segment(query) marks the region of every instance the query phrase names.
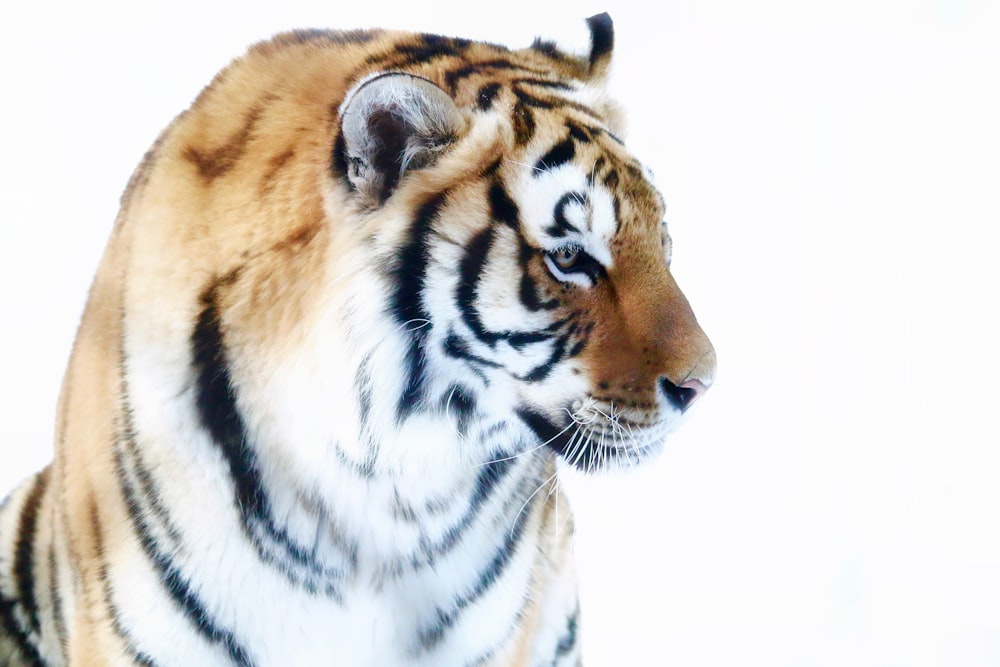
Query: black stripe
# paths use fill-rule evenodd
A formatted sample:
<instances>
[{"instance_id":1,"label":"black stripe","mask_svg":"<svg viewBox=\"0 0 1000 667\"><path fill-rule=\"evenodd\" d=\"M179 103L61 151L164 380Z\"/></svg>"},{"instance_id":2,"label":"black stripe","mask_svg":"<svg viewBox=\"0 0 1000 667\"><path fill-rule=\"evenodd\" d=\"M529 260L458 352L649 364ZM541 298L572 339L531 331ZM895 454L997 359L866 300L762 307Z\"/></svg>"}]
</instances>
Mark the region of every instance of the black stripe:
<instances>
[{"instance_id":1,"label":"black stripe","mask_svg":"<svg viewBox=\"0 0 1000 667\"><path fill-rule=\"evenodd\" d=\"M445 82L453 94L457 89L459 82L463 79L476 74L484 74L490 70L521 70L529 72L538 73L530 68L526 68L507 59L498 58L498 59L481 61L463 65L453 70L449 71L445 74ZM506 50L505 46L499 48Z\"/></svg>"},{"instance_id":2,"label":"black stripe","mask_svg":"<svg viewBox=\"0 0 1000 667\"><path fill-rule=\"evenodd\" d=\"M362 432L366 431L369 425L374 392L372 372L371 368L372 358L372 353L368 353L362 360L358 367L355 376L355 386L357 389L357 397L359 408L359 415L360 429Z\"/></svg>"},{"instance_id":3,"label":"black stripe","mask_svg":"<svg viewBox=\"0 0 1000 667\"><path fill-rule=\"evenodd\" d=\"M515 458L503 458L498 460L491 461L479 467L479 472L476 479L474 491L466 511L456 524L449 528L440 542L426 550L424 555L431 564L435 558L451 550L461 537L476 521L482 508L486 503L496 492L500 484L510 473L515 462Z\"/></svg>"},{"instance_id":4,"label":"black stripe","mask_svg":"<svg viewBox=\"0 0 1000 667\"><path fill-rule=\"evenodd\" d=\"M553 97L549 96L543 97L530 93L519 86L516 83L511 87L518 99L518 103L526 107L536 108L546 110L571 108L600 122L605 122L603 118L591 108L585 105L575 101L557 96Z\"/></svg>"},{"instance_id":5,"label":"black stripe","mask_svg":"<svg viewBox=\"0 0 1000 667\"><path fill-rule=\"evenodd\" d=\"M460 280L456 292L456 303L462 315L463 321L479 340L492 346L501 338L496 334L487 330L483 324L476 307L475 301L477 288L483 272L494 237L494 228L490 226L485 228L475 235L467 246L466 253L459 265Z\"/></svg>"},{"instance_id":6,"label":"black stripe","mask_svg":"<svg viewBox=\"0 0 1000 667\"><path fill-rule=\"evenodd\" d=\"M445 339L443 345L443 350L445 354L453 358L466 360L475 366L481 366L493 368L498 368L502 366L497 363L478 356L473 353L465 341L452 331ZM474 368L480 378L486 381L486 379L479 369Z\"/></svg>"},{"instance_id":7,"label":"black stripe","mask_svg":"<svg viewBox=\"0 0 1000 667\"><path fill-rule=\"evenodd\" d=\"M134 663L148 667L155 667L155 663L150 656L141 652L135 647L133 638L123 624L118 610L113 598L113 590L110 579L107 560L106 562L102 527L96 503L92 498L89 509L92 535L94 542L94 547L99 559L98 570L98 579L101 585L104 602L112 622L112 626L115 632L121 639Z\"/></svg>"},{"instance_id":8,"label":"black stripe","mask_svg":"<svg viewBox=\"0 0 1000 667\"><path fill-rule=\"evenodd\" d=\"M150 510L175 546L180 544L182 538L162 500L160 490L150 471L143 460L131 428L133 416L130 406L126 405L122 408L125 414L125 423L130 427L122 434L125 447L125 451L116 457L116 472L120 476L132 473L138 481L140 489L138 497L147 503ZM130 467L127 468L125 458L127 454Z\"/></svg>"},{"instance_id":9,"label":"black stripe","mask_svg":"<svg viewBox=\"0 0 1000 667\"><path fill-rule=\"evenodd\" d=\"M244 422L237 405L236 395L230 376L221 320L217 302L217 291L238 278L237 270L210 286L203 294L201 300L203 306L191 338L193 368L196 376L196 405L202 426L208 431L227 464L234 487L234 505L239 515L244 532L254 545L262 561L282 571L291 583L302 586L314 594L317 585L312 577L339 579L343 577L343 571L327 568L313 558L312 547L298 544L289 534L286 528L277 526L271 516L270 503L262 482L256 456L247 436ZM287 564L276 560L273 553L275 546L293 560L295 565L305 568L311 576L299 580ZM328 581L322 592L339 601L342 597L334 584ZM270 541L269 545L262 542L262 537ZM131 425L127 430L131 436Z\"/></svg>"},{"instance_id":10,"label":"black stripe","mask_svg":"<svg viewBox=\"0 0 1000 667\"><path fill-rule=\"evenodd\" d=\"M561 238L573 233L582 234L585 230L580 229L568 221L566 214L566 209L571 205L575 205L586 206L589 201L587 194L581 192L571 191L563 194L554 207L553 218L553 224L546 228L545 231L549 236L556 238Z\"/></svg>"},{"instance_id":11,"label":"black stripe","mask_svg":"<svg viewBox=\"0 0 1000 667\"><path fill-rule=\"evenodd\" d=\"M566 91L573 91L574 87L562 81L558 80L535 78L520 78L515 80L511 83L518 84L523 84L557 90Z\"/></svg>"},{"instance_id":12,"label":"black stripe","mask_svg":"<svg viewBox=\"0 0 1000 667\"><path fill-rule=\"evenodd\" d=\"M539 294L539 288L537 283L531 275L530 266L531 261L539 255L539 250L530 245L523 234L519 232L518 236L519 244L519 254L518 259L521 272L521 278L519 288L519 299L526 309L533 312L555 309L559 304L558 299L543 300Z\"/></svg>"},{"instance_id":13,"label":"black stripe","mask_svg":"<svg viewBox=\"0 0 1000 667\"><path fill-rule=\"evenodd\" d=\"M433 543L427 538L422 538L419 550L406 559L383 569L382 576L397 577L403 574L407 565L414 570L424 567L433 567L440 557L451 552L459 541L473 525L480 525L479 517L483 508L498 490L500 484L509 474L515 462L514 457L509 457L486 463L479 467L474 490L467 507L462 516L444 532L440 539Z\"/></svg>"},{"instance_id":14,"label":"black stripe","mask_svg":"<svg viewBox=\"0 0 1000 667\"><path fill-rule=\"evenodd\" d=\"M456 430L461 437L466 437L476 414L477 402L474 394L468 389L458 384L454 384L442 396L442 411L456 418Z\"/></svg>"},{"instance_id":15,"label":"black stripe","mask_svg":"<svg viewBox=\"0 0 1000 667\"><path fill-rule=\"evenodd\" d=\"M371 56L367 60L367 64L382 64L383 66L396 68L430 61L435 59L452 56L460 56L473 43L469 40L429 34L420 35L420 43L398 45L388 52Z\"/></svg>"},{"instance_id":16,"label":"black stripe","mask_svg":"<svg viewBox=\"0 0 1000 667\"><path fill-rule=\"evenodd\" d=\"M439 608L435 611L435 624L418 632L419 652L430 651L443 640L445 633L457 623L466 609L488 592L502 575L516 551L524 534L526 524L534 508L531 506L521 511L515 519L512 528L504 531L504 539L498 547L488 565L480 571L476 583L462 595L456 599L449 610Z\"/></svg>"},{"instance_id":17,"label":"black stripe","mask_svg":"<svg viewBox=\"0 0 1000 667\"><path fill-rule=\"evenodd\" d=\"M485 111L491 107L496 96L501 88L501 84L495 82L484 85L480 88L477 97L477 105L480 110Z\"/></svg>"},{"instance_id":18,"label":"black stripe","mask_svg":"<svg viewBox=\"0 0 1000 667\"><path fill-rule=\"evenodd\" d=\"M515 85L512 88L520 103L527 107L537 108L539 109L548 110L564 106L572 106L575 104L565 100L547 99L543 99L535 95L533 95Z\"/></svg>"},{"instance_id":19,"label":"black stripe","mask_svg":"<svg viewBox=\"0 0 1000 667\"><path fill-rule=\"evenodd\" d=\"M579 142L584 143L592 143L594 136L598 131L577 124L571 121L567 121L566 125L569 131L570 137Z\"/></svg>"},{"instance_id":20,"label":"black stripe","mask_svg":"<svg viewBox=\"0 0 1000 667\"><path fill-rule=\"evenodd\" d=\"M500 482L508 475L514 463L515 458L503 458L498 460L494 460L481 466L476 482L475 490L469 504L470 511L476 511L490 498Z\"/></svg>"},{"instance_id":21,"label":"black stripe","mask_svg":"<svg viewBox=\"0 0 1000 667\"><path fill-rule=\"evenodd\" d=\"M568 340L567 336L563 335L556 338L552 351L547 360L533 369L521 379L530 382L537 382L545 380L558 363L564 359Z\"/></svg>"},{"instance_id":22,"label":"black stripe","mask_svg":"<svg viewBox=\"0 0 1000 667\"><path fill-rule=\"evenodd\" d=\"M203 308L192 335L192 360L196 375L196 403L201 423L222 451L235 487L235 501L242 514L257 517L265 514L267 502L262 489L256 458L248 446L244 424L236 404L236 395L231 382L215 291L218 286L214 285L202 297Z\"/></svg>"},{"instance_id":23,"label":"black stripe","mask_svg":"<svg viewBox=\"0 0 1000 667\"><path fill-rule=\"evenodd\" d=\"M429 253L428 240L432 231L432 226L447 197L447 191L437 194L420 207L410 227L407 240L400 249L391 272L391 278L394 286L390 307L391 312L399 325L409 333L410 338L405 358L406 381L397 406L397 422L401 422L423 404L426 379L426 342L431 325L430 318L422 303L422 296L425 285Z\"/></svg>"},{"instance_id":24,"label":"black stripe","mask_svg":"<svg viewBox=\"0 0 1000 667\"><path fill-rule=\"evenodd\" d=\"M543 54L553 59L561 61L565 61L570 58L559 49L557 45L553 41L540 38L536 38L531 45L531 49Z\"/></svg>"},{"instance_id":25,"label":"black stripe","mask_svg":"<svg viewBox=\"0 0 1000 667\"><path fill-rule=\"evenodd\" d=\"M220 644L227 652L233 664L239 667L252 667L253 663L247 650L240 643L231 631L216 624L209 614L205 605L169 555L160 551L159 546L152 534L140 508L140 500L126 478L123 474L119 479L119 485L124 497L130 520L143 551L150 560L162 586L176 606L202 637L214 644ZM118 465L123 466L120 447L115 450Z\"/></svg>"},{"instance_id":26,"label":"black stripe","mask_svg":"<svg viewBox=\"0 0 1000 667\"><path fill-rule=\"evenodd\" d=\"M21 657L26 663L26 667L46 667L37 649L31 642L27 634L22 629L15 616L15 611L16 602L5 597L1 588L0 591L0 629L9 641L13 642Z\"/></svg>"},{"instance_id":27,"label":"black stripe","mask_svg":"<svg viewBox=\"0 0 1000 667\"><path fill-rule=\"evenodd\" d=\"M571 161L575 154L575 146L573 138L567 138L552 147L548 152L537 161L533 172L533 176L538 176L544 172L553 170Z\"/></svg>"},{"instance_id":28,"label":"black stripe","mask_svg":"<svg viewBox=\"0 0 1000 667\"><path fill-rule=\"evenodd\" d=\"M515 230L519 229L520 223L519 210L516 204L509 195L501 182L497 178L490 187L489 194L490 214L492 219L501 222Z\"/></svg>"},{"instance_id":29,"label":"black stripe","mask_svg":"<svg viewBox=\"0 0 1000 667\"><path fill-rule=\"evenodd\" d=\"M519 289L519 297L522 304L528 311L550 310L556 308L559 302L555 300L542 301L538 294L538 287L536 282L526 270L522 270L522 274Z\"/></svg>"},{"instance_id":30,"label":"black stripe","mask_svg":"<svg viewBox=\"0 0 1000 667\"><path fill-rule=\"evenodd\" d=\"M529 332L510 332L505 334L504 339L514 348L520 351L528 345L547 341L552 339L553 334L546 331L531 331Z\"/></svg>"},{"instance_id":31,"label":"black stripe","mask_svg":"<svg viewBox=\"0 0 1000 667\"><path fill-rule=\"evenodd\" d=\"M48 556L49 580L49 595L52 605L53 624L63 661L68 663L68 636L65 619L63 613L63 603L55 550L54 540L50 545Z\"/></svg>"},{"instance_id":32,"label":"black stripe","mask_svg":"<svg viewBox=\"0 0 1000 667\"><path fill-rule=\"evenodd\" d=\"M528 407L520 407L515 410L517 417L533 431L539 440L558 454L564 454L574 434L574 429L565 429L559 426L546 416Z\"/></svg>"},{"instance_id":33,"label":"black stripe","mask_svg":"<svg viewBox=\"0 0 1000 667\"><path fill-rule=\"evenodd\" d=\"M571 615L567 619L566 628L558 641L550 667L558 667L559 661L573 651L577 644L578 639L579 607L577 607Z\"/></svg>"},{"instance_id":34,"label":"black stripe","mask_svg":"<svg viewBox=\"0 0 1000 667\"><path fill-rule=\"evenodd\" d=\"M624 140L613 133L606 130L602 130L602 133L607 136L615 142L623 147L625 146Z\"/></svg>"},{"instance_id":35,"label":"black stripe","mask_svg":"<svg viewBox=\"0 0 1000 667\"><path fill-rule=\"evenodd\" d=\"M459 270L460 279L456 291L455 300L464 322L476 338L492 347L500 340L506 340L517 347L551 338L551 333L533 332L489 331L482 321L475 303L478 286L481 279L496 235L495 227L489 226L480 231L468 242L465 255L460 263ZM518 208L498 180L490 187L489 196L492 218L516 230L520 237ZM534 309L555 307L549 302L541 302L531 292L531 283L526 287L522 277L521 290L522 299ZM450 337L446 341L446 351L450 356L462 358L467 356L468 348L460 339ZM521 236L520 256L522 261L522 276L527 274L527 263L533 250L526 248L526 243Z\"/></svg>"},{"instance_id":36,"label":"black stripe","mask_svg":"<svg viewBox=\"0 0 1000 667\"><path fill-rule=\"evenodd\" d=\"M21 509L14 557L13 574L20 604L27 618L30 629L37 633L41 631L38 615L38 604L35 594L35 562L34 557L36 532L40 505L49 480L50 468L46 468L37 475L31 489Z\"/></svg>"},{"instance_id":37,"label":"black stripe","mask_svg":"<svg viewBox=\"0 0 1000 667\"><path fill-rule=\"evenodd\" d=\"M533 113L523 100L519 100L515 105L513 109L513 122L515 134L516 145L521 146L528 143L533 137L536 129Z\"/></svg>"}]
</instances>

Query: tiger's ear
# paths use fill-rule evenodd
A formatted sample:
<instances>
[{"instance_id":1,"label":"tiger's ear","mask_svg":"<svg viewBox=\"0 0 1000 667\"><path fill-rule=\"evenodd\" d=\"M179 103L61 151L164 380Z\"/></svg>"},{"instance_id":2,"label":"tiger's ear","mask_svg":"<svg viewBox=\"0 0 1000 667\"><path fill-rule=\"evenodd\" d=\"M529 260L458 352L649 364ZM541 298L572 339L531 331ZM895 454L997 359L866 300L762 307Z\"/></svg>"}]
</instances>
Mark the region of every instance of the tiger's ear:
<instances>
[{"instance_id":1,"label":"tiger's ear","mask_svg":"<svg viewBox=\"0 0 1000 667\"><path fill-rule=\"evenodd\" d=\"M614 42L613 22L608 13L602 13L590 17L586 21L590 30L591 38L591 43L589 59L589 75L592 80L604 80L609 72Z\"/></svg>"},{"instance_id":2,"label":"tiger's ear","mask_svg":"<svg viewBox=\"0 0 1000 667\"><path fill-rule=\"evenodd\" d=\"M451 97L430 80L404 73L393 72L379 75L362 82L349 92L340 110L341 126L340 160L352 188L372 204L383 204L392 193L405 173L428 166L457 139L465 125L464 119Z\"/></svg>"}]
</instances>

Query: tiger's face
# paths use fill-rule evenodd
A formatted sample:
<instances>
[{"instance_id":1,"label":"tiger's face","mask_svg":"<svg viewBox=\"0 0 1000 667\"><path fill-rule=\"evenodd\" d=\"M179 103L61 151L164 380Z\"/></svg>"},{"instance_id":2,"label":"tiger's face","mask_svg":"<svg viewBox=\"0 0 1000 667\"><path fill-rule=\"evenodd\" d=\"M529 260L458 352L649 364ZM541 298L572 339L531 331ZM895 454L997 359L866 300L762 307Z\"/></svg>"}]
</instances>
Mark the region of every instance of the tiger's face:
<instances>
[{"instance_id":1,"label":"tiger's face","mask_svg":"<svg viewBox=\"0 0 1000 667\"><path fill-rule=\"evenodd\" d=\"M663 203L648 174L604 124L599 113L577 102L583 93L570 86L523 80L492 88L490 104L462 113L434 83L407 75L383 75L361 85L353 103L368 117L353 129L364 135L396 128L417 135L394 140L398 146L408 146L418 164L396 181L399 159L365 155L368 137L352 139L352 101L345 103L345 162L358 198L366 198L382 228L401 211L415 211L383 238L385 275L393 290L389 308L398 326L406 331L396 418L401 421L426 408L454 415L462 433L473 423L508 426L512 419L569 463L586 471L633 465L656 453L683 413L712 383L716 355L670 272L671 241L663 221ZM518 103L525 98L535 100L528 137L518 121ZM399 102L412 94L428 96L420 101ZM379 174L379 163L391 165L388 177ZM408 103L420 119L406 119ZM512 453L500 448L482 455Z\"/></svg>"}]
</instances>

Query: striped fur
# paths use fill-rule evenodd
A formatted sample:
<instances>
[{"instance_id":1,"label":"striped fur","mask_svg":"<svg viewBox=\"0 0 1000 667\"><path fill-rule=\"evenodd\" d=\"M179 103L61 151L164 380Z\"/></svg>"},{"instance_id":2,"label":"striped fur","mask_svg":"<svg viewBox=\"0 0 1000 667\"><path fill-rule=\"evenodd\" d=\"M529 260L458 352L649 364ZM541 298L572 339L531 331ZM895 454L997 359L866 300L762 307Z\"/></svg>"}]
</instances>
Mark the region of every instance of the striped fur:
<instances>
[{"instance_id":1,"label":"striped fur","mask_svg":"<svg viewBox=\"0 0 1000 667\"><path fill-rule=\"evenodd\" d=\"M258 45L221 73L158 140L132 178L82 319L60 400L55 462L8 497L0 514L0 663L14 665L344 665L564 667L579 664L579 613L571 550L572 520L559 490L557 464L592 472L632 466L654 455L685 409L711 382L715 355L669 272L669 249L660 196L619 138L618 113L602 92L614 40L608 16L592 17L590 54L573 56L542 40L523 50L430 35L383 32L294 32Z\"/></svg>"}]
</instances>

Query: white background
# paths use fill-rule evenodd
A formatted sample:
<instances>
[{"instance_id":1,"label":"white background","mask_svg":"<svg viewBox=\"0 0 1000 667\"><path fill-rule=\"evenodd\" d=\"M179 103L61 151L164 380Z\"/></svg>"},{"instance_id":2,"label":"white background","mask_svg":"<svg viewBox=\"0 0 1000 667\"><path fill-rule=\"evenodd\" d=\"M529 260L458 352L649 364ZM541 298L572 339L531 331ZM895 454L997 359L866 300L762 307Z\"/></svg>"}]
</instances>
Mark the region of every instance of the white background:
<instances>
[{"instance_id":1,"label":"white background","mask_svg":"<svg viewBox=\"0 0 1000 667\"><path fill-rule=\"evenodd\" d=\"M616 20L617 42L613 90L631 113L629 144L654 170L669 203L676 273L719 352L719 380L656 465L623 479L574 482L588 665L973 667L1000 666L1000 469L997 228L1000 223L1000 4L986 0L759 1L593 2L342 3L282 0L225 4L179 0L169 4L5 3L0 11L0 493L50 459L54 404L79 313L128 175L159 131L227 61L251 42L288 27L402 27L526 44L534 35L573 32L580 18L608 8Z\"/></svg>"}]
</instances>

